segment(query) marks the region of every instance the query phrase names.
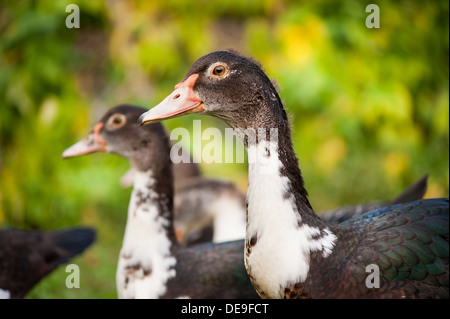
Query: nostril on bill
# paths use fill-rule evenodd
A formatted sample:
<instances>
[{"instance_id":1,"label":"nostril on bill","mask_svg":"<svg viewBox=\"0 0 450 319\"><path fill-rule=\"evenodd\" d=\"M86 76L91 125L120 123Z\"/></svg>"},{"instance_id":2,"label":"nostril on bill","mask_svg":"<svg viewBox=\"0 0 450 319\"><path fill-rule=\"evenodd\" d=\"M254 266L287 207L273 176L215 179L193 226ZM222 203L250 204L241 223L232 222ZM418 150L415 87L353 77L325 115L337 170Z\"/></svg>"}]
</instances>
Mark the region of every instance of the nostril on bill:
<instances>
[{"instance_id":1,"label":"nostril on bill","mask_svg":"<svg viewBox=\"0 0 450 319\"><path fill-rule=\"evenodd\" d=\"M178 99L180 96L180 94L176 94L173 98L174 99Z\"/></svg>"}]
</instances>

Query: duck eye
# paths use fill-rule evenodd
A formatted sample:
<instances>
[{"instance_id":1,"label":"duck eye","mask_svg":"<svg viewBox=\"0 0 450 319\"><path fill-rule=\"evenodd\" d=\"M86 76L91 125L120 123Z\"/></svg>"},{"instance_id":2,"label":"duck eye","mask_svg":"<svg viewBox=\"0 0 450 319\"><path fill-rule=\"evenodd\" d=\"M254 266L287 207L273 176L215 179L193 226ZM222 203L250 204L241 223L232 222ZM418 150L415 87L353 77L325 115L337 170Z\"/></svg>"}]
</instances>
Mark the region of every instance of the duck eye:
<instances>
[{"instance_id":1,"label":"duck eye","mask_svg":"<svg viewBox=\"0 0 450 319\"><path fill-rule=\"evenodd\" d=\"M226 67L222 65L218 65L214 67L213 72L212 70L213 75L218 76L223 76L226 72Z\"/></svg>"},{"instance_id":2,"label":"duck eye","mask_svg":"<svg viewBox=\"0 0 450 319\"><path fill-rule=\"evenodd\" d=\"M125 115L117 113L110 117L109 122L108 120L109 127L114 128L118 128L124 125L126 121Z\"/></svg>"}]
</instances>

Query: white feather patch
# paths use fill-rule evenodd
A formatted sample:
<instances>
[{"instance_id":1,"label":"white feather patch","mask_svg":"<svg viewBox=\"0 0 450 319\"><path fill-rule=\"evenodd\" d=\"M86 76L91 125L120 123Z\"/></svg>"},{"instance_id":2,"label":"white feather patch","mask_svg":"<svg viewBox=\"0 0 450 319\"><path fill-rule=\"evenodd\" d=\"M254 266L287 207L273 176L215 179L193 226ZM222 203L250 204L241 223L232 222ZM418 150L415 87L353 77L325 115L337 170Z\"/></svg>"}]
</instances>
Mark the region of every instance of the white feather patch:
<instances>
[{"instance_id":1,"label":"white feather patch","mask_svg":"<svg viewBox=\"0 0 450 319\"><path fill-rule=\"evenodd\" d=\"M1 289L0 287L0 299L10 299L11 297L11 295L9 291L7 290Z\"/></svg>"},{"instance_id":2,"label":"white feather patch","mask_svg":"<svg viewBox=\"0 0 450 319\"><path fill-rule=\"evenodd\" d=\"M175 276L175 270L176 258L170 255L171 243L164 229L169 222L161 216L155 201L159 200L157 193L152 191L152 186L155 182L151 171L143 172L136 171L134 178L134 187L129 205L127 223L116 276L117 285L119 298L157 298L166 292L166 284L169 279ZM149 200L137 205L142 196L149 196Z\"/></svg>"},{"instance_id":3,"label":"white feather patch","mask_svg":"<svg viewBox=\"0 0 450 319\"><path fill-rule=\"evenodd\" d=\"M329 229L322 229L327 235L312 239L321 233L321 229L304 224L299 224L301 217L295 206L293 194L287 199L282 198L289 190L289 178L280 175L280 169L283 165L278 158L277 143L264 143L249 146L249 184L247 196L248 204L248 220L246 236L246 245L253 236L257 236L256 245L252 247L251 253L246 260L246 265L258 284L264 292L273 298L283 298L284 288L291 284L304 281L309 271L309 265L310 253L316 251L323 251L323 257L329 256L337 238Z\"/></svg>"}]
</instances>

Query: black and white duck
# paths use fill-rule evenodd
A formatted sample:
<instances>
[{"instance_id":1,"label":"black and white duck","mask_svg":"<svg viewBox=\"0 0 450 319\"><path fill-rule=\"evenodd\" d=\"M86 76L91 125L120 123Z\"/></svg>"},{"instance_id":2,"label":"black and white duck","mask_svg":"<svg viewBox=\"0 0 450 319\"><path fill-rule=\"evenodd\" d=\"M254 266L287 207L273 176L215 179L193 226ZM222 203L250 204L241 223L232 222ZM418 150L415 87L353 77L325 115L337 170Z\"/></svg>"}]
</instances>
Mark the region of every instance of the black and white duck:
<instances>
[{"instance_id":1,"label":"black and white duck","mask_svg":"<svg viewBox=\"0 0 450 319\"><path fill-rule=\"evenodd\" d=\"M201 175L201 170L190 155L185 149L171 150L182 157L182 161L173 163L174 189L174 225L177 239L182 245L189 246L213 241L217 243L241 239L245 239L245 219L246 205L245 196L232 182L209 178ZM391 204L406 202L423 198L427 185L427 175L408 188L393 200L389 202L375 202L346 206L329 210L324 212L318 212L321 218L332 223L340 223L362 213ZM129 187L133 186L135 169L130 168L121 179L122 186ZM180 146L173 144L172 148Z\"/></svg>"},{"instance_id":2,"label":"black and white duck","mask_svg":"<svg viewBox=\"0 0 450 319\"><path fill-rule=\"evenodd\" d=\"M175 219L174 223L178 240L188 245L205 241L221 242L245 238L245 215L246 205L245 196L233 183L224 181L208 179L201 177L191 177L180 182L180 186L175 189L174 203ZM318 213L321 218L330 223L338 224L366 212L390 205L422 199L427 189L427 176L424 176L391 201L378 201L341 207ZM175 170L174 177L178 176Z\"/></svg>"},{"instance_id":3,"label":"black and white duck","mask_svg":"<svg viewBox=\"0 0 450 319\"><path fill-rule=\"evenodd\" d=\"M245 238L245 218L246 204L245 195L231 182L202 177L196 164L192 162L192 158L188 158L186 162L173 163L173 173L175 182L174 187L174 225L178 241L187 246L212 241L217 243ZM422 199L427 189L427 175L426 175L409 187L394 199L390 201L377 201L340 207L317 213L322 219L331 223L338 224L363 213L389 205ZM130 169L125 176L126 181L124 187L132 186L133 182L134 169Z\"/></svg>"},{"instance_id":4,"label":"black and white duck","mask_svg":"<svg viewBox=\"0 0 450 319\"><path fill-rule=\"evenodd\" d=\"M228 181L210 178L201 175L201 170L187 151L176 144L172 144L171 149L181 161L174 162L172 166L174 179L174 225L177 238L182 245L189 246L213 241L217 243L241 239L245 239L245 196L234 183ZM131 168L121 177L121 184L124 188L133 186L135 169Z\"/></svg>"},{"instance_id":5,"label":"black and white duck","mask_svg":"<svg viewBox=\"0 0 450 319\"><path fill-rule=\"evenodd\" d=\"M245 245L245 265L250 278L260 296L266 298L448 298L449 275L448 270L449 234L448 219L449 203L448 198L428 199L389 206L358 216L338 225L331 224L319 218L311 206L292 143L289 121L281 100L271 81L256 62L233 52L219 51L203 56L193 64L183 81L175 86L175 90L157 106L140 116L139 125L154 123L165 119L192 113L207 114L224 120L242 140L249 155L249 182L247 194L247 223Z\"/></svg>"},{"instance_id":6,"label":"black and white duck","mask_svg":"<svg viewBox=\"0 0 450 319\"><path fill-rule=\"evenodd\" d=\"M245 196L232 182L201 176L198 168L194 170L195 165L188 157L187 162L173 163L173 171L174 181L174 225L178 241L185 246L208 242L223 242L241 239L245 239ZM121 183L125 188L133 185L135 169L131 169L121 178ZM199 172L194 176L193 171Z\"/></svg>"},{"instance_id":7,"label":"black and white duck","mask_svg":"<svg viewBox=\"0 0 450 319\"><path fill-rule=\"evenodd\" d=\"M58 266L67 262L72 258L81 253L94 242L96 235L95 229L84 227L79 228L65 229L50 231L24 230L9 228L0 230L0 299L17 299L25 297L28 292L42 279L58 267Z\"/></svg>"},{"instance_id":8,"label":"black and white duck","mask_svg":"<svg viewBox=\"0 0 450 319\"><path fill-rule=\"evenodd\" d=\"M136 125L137 120L145 109L128 105L120 105L109 110L95 126L88 136L64 151L63 158L98 152L115 153L128 159L131 165L135 169L134 184L128 210L127 222L117 270L116 280L119 298L259 298L246 273L243 259L244 247L244 240L217 244L211 243L187 247L181 246L176 239L173 224L173 189L172 162L170 158L170 145L168 135L160 123L142 128Z\"/></svg>"}]
</instances>

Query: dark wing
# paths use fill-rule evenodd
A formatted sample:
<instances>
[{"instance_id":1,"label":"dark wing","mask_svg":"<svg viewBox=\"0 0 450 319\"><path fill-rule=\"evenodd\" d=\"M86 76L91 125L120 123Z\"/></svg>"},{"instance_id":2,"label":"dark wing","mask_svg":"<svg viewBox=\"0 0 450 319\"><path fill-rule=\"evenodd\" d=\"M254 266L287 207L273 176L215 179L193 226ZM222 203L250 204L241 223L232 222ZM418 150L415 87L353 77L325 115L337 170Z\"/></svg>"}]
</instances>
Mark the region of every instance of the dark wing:
<instances>
[{"instance_id":1,"label":"dark wing","mask_svg":"<svg viewBox=\"0 0 450 319\"><path fill-rule=\"evenodd\" d=\"M361 239L349 257L350 261L359 267L359 271L372 264L378 265L383 282L387 285L391 284L398 287L405 285L405 293L410 292L416 296L424 295L448 297L449 276L448 272L449 250L449 199L426 199L404 204L400 204L367 213L352 219L342 225L359 228Z\"/></svg>"},{"instance_id":2,"label":"dark wing","mask_svg":"<svg viewBox=\"0 0 450 319\"><path fill-rule=\"evenodd\" d=\"M259 298L248 277L244 264L244 240L239 240L230 242L216 244L212 243L204 244L185 249L178 255L177 278L169 283L168 291L173 291L173 294L168 298L181 297L219 299L225 298L236 299L252 299ZM186 260L190 262L182 262Z\"/></svg>"},{"instance_id":3,"label":"dark wing","mask_svg":"<svg viewBox=\"0 0 450 319\"><path fill-rule=\"evenodd\" d=\"M0 288L9 291L11 298L23 298L30 289L41 279L52 271L59 265L66 262L71 258L80 253L95 241L96 231L89 228L76 228L66 230L50 231L46 232L42 231L29 231L13 229L5 229L0 231Z\"/></svg>"}]
</instances>

